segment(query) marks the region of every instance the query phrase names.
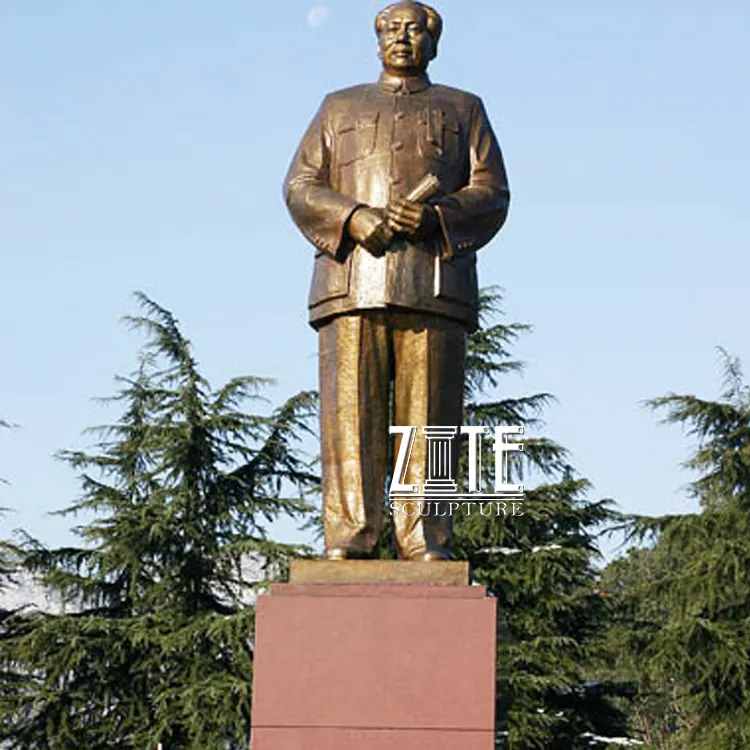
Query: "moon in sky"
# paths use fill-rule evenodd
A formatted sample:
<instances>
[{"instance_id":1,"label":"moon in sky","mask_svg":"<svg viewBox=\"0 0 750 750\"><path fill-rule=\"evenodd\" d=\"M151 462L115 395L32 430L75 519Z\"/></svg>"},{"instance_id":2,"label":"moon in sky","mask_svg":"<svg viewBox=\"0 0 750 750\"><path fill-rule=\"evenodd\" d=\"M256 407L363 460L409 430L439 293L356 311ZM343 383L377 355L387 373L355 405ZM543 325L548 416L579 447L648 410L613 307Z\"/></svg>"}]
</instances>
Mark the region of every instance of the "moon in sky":
<instances>
[{"instance_id":1,"label":"moon in sky","mask_svg":"<svg viewBox=\"0 0 750 750\"><path fill-rule=\"evenodd\" d=\"M312 29L317 29L322 27L328 20L331 14L331 7L324 5L316 5L310 9L307 16L308 24Z\"/></svg>"}]
</instances>

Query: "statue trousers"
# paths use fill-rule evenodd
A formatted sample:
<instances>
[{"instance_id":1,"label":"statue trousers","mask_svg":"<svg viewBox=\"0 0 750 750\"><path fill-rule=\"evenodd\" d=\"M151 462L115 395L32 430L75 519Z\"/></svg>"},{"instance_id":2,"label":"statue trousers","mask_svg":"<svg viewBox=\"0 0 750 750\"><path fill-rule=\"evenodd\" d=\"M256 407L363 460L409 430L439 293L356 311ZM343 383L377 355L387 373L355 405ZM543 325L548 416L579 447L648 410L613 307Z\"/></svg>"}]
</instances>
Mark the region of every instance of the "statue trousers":
<instances>
[{"instance_id":1,"label":"statue trousers","mask_svg":"<svg viewBox=\"0 0 750 750\"><path fill-rule=\"evenodd\" d=\"M399 438L389 436L389 424L418 427L403 483L418 485L420 494L428 475L428 451L422 428L426 426L460 426L462 417L466 326L444 316L390 309L367 311L335 317L319 329L322 482L324 505L325 550L340 549L349 557L367 556L374 549L380 533L385 500L389 440L394 440L397 453ZM400 558L419 558L428 553L447 558L451 542L452 519L449 514L432 512L444 504L419 498L398 500L392 512L396 544ZM456 477L458 451L453 449L451 476ZM409 501L408 515L402 506Z\"/></svg>"}]
</instances>

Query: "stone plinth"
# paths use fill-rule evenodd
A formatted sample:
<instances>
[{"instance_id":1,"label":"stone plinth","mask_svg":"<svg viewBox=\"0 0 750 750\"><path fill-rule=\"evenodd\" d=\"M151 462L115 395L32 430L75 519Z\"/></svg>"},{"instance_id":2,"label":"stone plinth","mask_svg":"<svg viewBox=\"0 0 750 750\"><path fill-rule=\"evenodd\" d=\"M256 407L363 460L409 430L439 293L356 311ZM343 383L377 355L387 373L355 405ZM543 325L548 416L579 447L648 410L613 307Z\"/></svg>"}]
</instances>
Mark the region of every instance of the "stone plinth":
<instances>
[{"instance_id":1,"label":"stone plinth","mask_svg":"<svg viewBox=\"0 0 750 750\"><path fill-rule=\"evenodd\" d=\"M487 598L484 588L469 586L362 583L320 584L272 585L270 593L258 599L253 700L252 750L475 750L493 750L495 689L495 600ZM429 563L437 570L444 563Z\"/></svg>"}]
</instances>

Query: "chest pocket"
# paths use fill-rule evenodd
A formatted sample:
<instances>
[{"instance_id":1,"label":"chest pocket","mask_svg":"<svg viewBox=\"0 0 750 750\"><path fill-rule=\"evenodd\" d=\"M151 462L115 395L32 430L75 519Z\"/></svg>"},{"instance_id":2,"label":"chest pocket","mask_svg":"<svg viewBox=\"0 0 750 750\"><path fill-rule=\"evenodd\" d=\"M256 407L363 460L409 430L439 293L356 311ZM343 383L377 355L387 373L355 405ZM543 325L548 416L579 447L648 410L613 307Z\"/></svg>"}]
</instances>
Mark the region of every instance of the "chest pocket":
<instances>
[{"instance_id":1,"label":"chest pocket","mask_svg":"<svg viewBox=\"0 0 750 750\"><path fill-rule=\"evenodd\" d=\"M459 156L460 150L460 127L455 112L444 109L432 108L421 111L418 118L418 142L420 154L424 157L446 163L455 164Z\"/></svg>"},{"instance_id":2,"label":"chest pocket","mask_svg":"<svg viewBox=\"0 0 750 750\"><path fill-rule=\"evenodd\" d=\"M362 115L355 119L347 119L340 123L335 134L335 146L336 160L339 166L343 167L371 155L375 150L377 140L379 113Z\"/></svg>"}]
</instances>

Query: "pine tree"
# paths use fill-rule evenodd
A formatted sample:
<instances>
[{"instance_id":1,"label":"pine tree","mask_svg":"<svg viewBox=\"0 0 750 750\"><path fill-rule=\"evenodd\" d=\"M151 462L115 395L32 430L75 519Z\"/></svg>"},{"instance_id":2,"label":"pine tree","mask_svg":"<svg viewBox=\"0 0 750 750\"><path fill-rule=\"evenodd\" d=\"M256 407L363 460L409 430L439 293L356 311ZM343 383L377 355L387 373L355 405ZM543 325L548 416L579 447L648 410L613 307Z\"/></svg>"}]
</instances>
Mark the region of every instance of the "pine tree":
<instances>
[{"instance_id":1,"label":"pine tree","mask_svg":"<svg viewBox=\"0 0 750 750\"><path fill-rule=\"evenodd\" d=\"M671 740L693 724L693 718L684 703L685 687L672 678L654 682L643 667L635 644L641 641L644 633L662 627L669 617L668 603L654 592L654 584L667 574L674 561L651 547L630 547L625 556L610 562L602 573L601 584L609 598L611 614L604 646L607 653L610 677L627 683L632 688L628 701L622 701L622 706L628 715L632 734L642 740L648 748L683 747L670 744Z\"/></svg>"},{"instance_id":2,"label":"pine tree","mask_svg":"<svg viewBox=\"0 0 750 750\"><path fill-rule=\"evenodd\" d=\"M0 697L0 713L4 718L0 738L18 750L144 748L243 748L247 746L253 654L253 592L284 573L288 558L303 551L298 546L275 543L268 538L268 523L285 514L303 518L310 510L303 493L318 480L296 446L316 411L315 395L302 392L268 415L249 414L240 408L247 400L257 401L269 381L248 377L236 378L216 390L207 382L174 316L142 294L137 298L145 314L125 319L147 339L134 375L119 379L120 392L110 401L123 412L116 424L95 430L99 440L93 452L65 451L60 457L81 474L82 497L62 512L63 516L85 513L91 519L77 529L82 546L50 550L30 538L23 544L24 566L67 603L64 614L22 613L12 618L12 635L0 642L0 662L24 677Z\"/></svg>"},{"instance_id":3,"label":"pine tree","mask_svg":"<svg viewBox=\"0 0 750 750\"><path fill-rule=\"evenodd\" d=\"M497 668L498 686L499 746L511 750L574 750L592 747L593 737L623 736L626 722L610 699L611 687L595 679L607 605L599 594L595 564L599 554L596 539L603 525L616 518L607 501L589 501L590 483L576 475L565 449L547 438L526 436L522 460L512 463L510 482L533 484L526 489L521 516L514 516L509 502L506 517L495 505L476 505L456 517L455 550L459 558L469 559L474 578L498 599L500 625ZM502 300L496 288L482 292L480 329L469 338L464 425L521 426L532 435L544 427L540 417L553 398L548 392L517 399L485 400L507 375L522 372L523 364L513 359L509 350L519 335L528 331L530 326L498 322ZM484 487L494 484L494 466L489 441L483 441Z\"/></svg>"},{"instance_id":4,"label":"pine tree","mask_svg":"<svg viewBox=\"0 0 750 750\"><path fill-rule=\"evenodd\" d=\"M698 499L703 511L688 515L635 519L635 534L650 540L652 545L611 566L607 583L618 593L621 603L620 621L614 634L626 646L622 663L640 678L642 701L650 708L645 720L648 733L658 747L698 750L737 750L750 746L750 526L750 389L744 382L739 362L722 351L725 387L718 401L702 400L693 395L670 395L647 402L651 408L666 411L665 422L682 425L698 445L684 466L700 475L689 486L690 495Z\"/></svg>"}]
</instances>

